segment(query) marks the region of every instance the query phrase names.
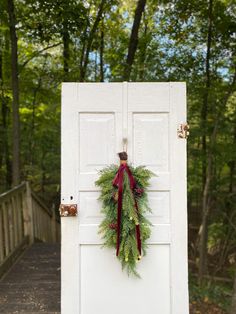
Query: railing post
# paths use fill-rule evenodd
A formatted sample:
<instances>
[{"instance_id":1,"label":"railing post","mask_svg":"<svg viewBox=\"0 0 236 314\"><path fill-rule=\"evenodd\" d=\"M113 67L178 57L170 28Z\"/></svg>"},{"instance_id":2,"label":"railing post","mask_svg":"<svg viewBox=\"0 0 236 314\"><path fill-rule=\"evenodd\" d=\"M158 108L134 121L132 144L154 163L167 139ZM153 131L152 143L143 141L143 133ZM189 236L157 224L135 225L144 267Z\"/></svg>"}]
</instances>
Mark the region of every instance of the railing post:
<instances>
[{"instance_id":1,"label":"railing post","mask_svg":"<svg viewBox=\"0 0 236 314\"><path fill-rule=\"evenodd\" d=\"M32 199L30 186L29 183L30 182L26 182L26 194L23 211L24 221L24 231L25 235L29 236L29 241L31 245L34 241L34 229L33 212Z\"/></svg>"}]
</instances>

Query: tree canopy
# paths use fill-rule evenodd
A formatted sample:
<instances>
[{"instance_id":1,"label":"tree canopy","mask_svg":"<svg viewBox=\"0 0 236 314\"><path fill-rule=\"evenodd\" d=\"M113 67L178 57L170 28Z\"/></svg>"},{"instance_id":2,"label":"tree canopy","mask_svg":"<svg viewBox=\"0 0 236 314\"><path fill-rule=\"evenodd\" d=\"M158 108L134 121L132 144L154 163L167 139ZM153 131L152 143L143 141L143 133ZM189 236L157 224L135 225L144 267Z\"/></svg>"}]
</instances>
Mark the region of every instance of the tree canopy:
<instances>
[{"instance_id":1,"label":"tree canopy","mask_svg":"<svg viewBox=\"0 0 236 314\"><path fill-rule=\"evenodd\" d=\"M189 222L189 245L190 257L198 269L200 281L208 273L222 273L226 276L232 273L233 263L236 259L236 190L235 186L236 174L236 8L234 0L173 0L137 0L86 0L53 0L0 0L1 11L0 24L0 190L4 191L21 180L30 180L35 190L50 204L57 203L60 187L60 94L61 82L66 81L113 82L126 80L131 81L187 81L188 118L191 128L191 135L188 141L188 200Z\"/></svg>"}]
</instances>

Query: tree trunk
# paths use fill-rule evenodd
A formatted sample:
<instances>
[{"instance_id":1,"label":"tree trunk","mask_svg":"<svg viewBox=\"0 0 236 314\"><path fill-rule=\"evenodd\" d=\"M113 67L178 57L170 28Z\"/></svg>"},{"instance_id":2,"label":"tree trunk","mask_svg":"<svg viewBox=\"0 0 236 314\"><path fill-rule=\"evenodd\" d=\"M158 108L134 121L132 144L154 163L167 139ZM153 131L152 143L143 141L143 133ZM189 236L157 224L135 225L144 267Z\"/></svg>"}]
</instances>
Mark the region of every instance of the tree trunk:
<instances>
[{"instance_id":1,"label":"tree trunk","mask_svg":"<svg viewBox=\"0 0 236 314\"><path fill-rule=\"evenodd\" d=\"M98 62L98 54L96 50L95 54L94 67L94 79L95 83L97 80L97 76Z\"/></svg>"},{"instance_id":2,"label":"tree trunk","mask_svg":"<svg viewBox=\"0 0 236 314\"><path fill-rule=\"evenodd\" d=\"M11 60L12 82L12 90L13 94L12 109L12 141L13 145L12 150L12 185L14 186L20 183L20 129L19 106L19 91L18 68L18 53L16 29L16 23L14 3L13 0L8 0L8 12L10 33L11 45Z\"/></svg>"},{"instance_id":3,"label":"tree trunk","mask_svg":"<svg viewBox=\"0 0 236 314\"><path fill-rule=\"evenodd\" d=\"M1 114L2 112L2 129L3 127L2 136L2 150L3 158L5 162L6 172L5 182L5 186L6 190L10 188L11 187L12 179L12 173L11 162L9 156L9 152L8 133L8 110L7 102L2 89L1 100L2 98L1 104L2 102Z\"/></svg>"},{"instance_id":4,"label":"tree trunk","mask_svg":"<svg viewBox=\"0 0 236 314\"><path fill-rule=\"evenodd\" d=\"M147 47L147 37L148 23L145 17L145 11L144 13L144 42L142 48L140 48L141 52L140 55L140 61L139 76L139 80L142 81L144 80L145 70L145 63Z\"/></svg>"},{"instance_id":5,"label":"tree trunk","mask_svg":"<svg viewBox=\"0 0 236 314\"><path fill-rule=\"evenodd\" d=\"M146 0L139 0L137 4L137 6L135 12L134 20L131 33L129 44L127 57L124 70L124 74L123 77L125 81L129 81L133 63L138 43L138 33L141 21L142 15L144 11L146 3Z\"/></svg>"},{"instance_id":6,"label":"tree trunk","mask_svg":"<svg viewBox=\"0 0 236 314\"><path fill-rule=\"evenodd\" d=\"M0 145L3 149L1 150L0 151L0 169L2 168L3 164L4 152L4 132L3 123L0 123ZM4 96L3 91L3 79L2 68L3 68L2 64L3 60L2 55L2 51L0 48L0 81L1 95L1 99L2 109L3 107Z\"/></svg>"},{"instance_id":7,"label":"tree trunk","mask_svg":"<svg viewBox=\"0 0 236 314\"><path fill-rule=\"evenodd\" d=\"M6 167L6 189L8 189L11 187L12 183L12 164L10 158L9 148L8 135L8 123L7 119L8 115L8 109L6 101L4 100L2 104L3 123L4 131L5 129L4 144L5 163Z\"/></svg>"},{"instance_id":8,"label":"tree trunk","mask_svg":"<svg viewBox=\"0 0 236 314\"><path fill-rule=\"evenodd\" d=\"M199 257L199 282L201 285L203 277L205 275L207 267L207 250L208 228L208 218L210 206L209 192L212 174L212 168L213 156L210 152L208 158L208 164L207 171L206 180L203 193L202 209L203 215L200 230Z\"/></svg>"},{"instance_id":9,"label":"tree trunk","mask_svg":"<svg viewBox=\"0 0 236 314\"><path fill-rule=\"evenodd\" d=\"M69 33L67 27L66 21L64 21L63 24L63 31L62 35L63 43L63 64L64 76L64 80L66 80L68 79L69 65L69 40L70 42Z\"/></svg>"},{"instance_id":10,"label":"tree trunk","mask_svg":"<svg viewBox=\"0 0 236 314\"><path fill-rule=\"evenodd\" d=\"M207 267L207 237L208 239L207 231L208 225L209 203L210 203L209 196L209 190L212 173L212 156L209 156L208 161L211 165L207 165L207 158L206 135L207 117L208 113L209 101L209 92L211 84L210 69L211 50L212 38L213 3L213 0L209 0L208 15L208 24L207 47L207 52L205 66L205 72L206 78L205 89L203 98L203 102L201 114L202 132L203 132L202 139L202 177L203 189L202 212L202 223L200 229L200 234L199 257L199 281L201 282L204 274L206 273ZM208 154L212 154L211 150Z\"/></svg>"},{"instance_id":11,"label":"tree trunk","mask_svg":"<svg viewBox=\"0 0 236 314\"><path fill-rule=\"evenodd\" d=\"M206 179L206 129L207 123L208 107L209 91L211 83L210 70L211 49L212 41L212 31L213 9L213 0L209 0L208 13L208 22L207 43L207 51L205 63L205 89L203 97L203 103L201 112L202 132L203 132L202 139L202 179L203 187L204 187Z\"/></svg>"},{"instance_id":12,"label":"tree trunk","mask_svg":"<svg viewBox=\"0 0 236 314\"><path fill-rule=\"evenodd\" d=\"M104 52L104 30L103 19L102 21L101 33L100 42L100 82L104 82L104 62L103 58Z\"/></svg>"},{"instance_id":13,"label":"tree trunk","mask_svg":"<svg viewBox=\"0 0 236 314\"><path fill-rule=\"evenodd\" d=\"M106 0L101 0L101 1L96 18L93 25L88 38L86 47L85 51L82 55L80 73L80 81L82 82L85 80L88 62L89 62L89 55L92 45L93 40L103 13Z\"/></svg>"},{"instance_id":14,"label":"tree trunk","mask_svg":"<svg viewBox=\"0 0 236 314\"><path fill-rule=\"evenodd\" d=\"M42 80L41 77L38 80L38 82L33 91L32 108L32 114L31 125L31 129L29 141L29 156L28 160L30 165L33 166L34 162L35 154L34 155L35 143L35 121L36 115L35 111L36 109L36 105L37 95L41 87Z\"/></svg>"},{"instance_id":15,"label":"tree trunk","mask_svg":"<svg viewBox=\"0 0 236 314\"><path fill-rule=\"evenodd\" d=\"M229 163L230 173L229 188L229 192L230 194L233 193L234 181L235 165L235 160L233 160ZM234 130L233 145L235 148L236 144L236 127L235 125Z\"/></svg>"},{"instance_id":16,"label":"tree trunk","mask_svg":"<svg viewBox=\"0 0 236 314\"><path fill-rule=\"evenodd\" d=\"M12 177L11 163L9 155L8 131L8 118L9 110L7 104L7 98L5 97L4 90L4 85L3 70L2 72L3 66L3 58L1 50L0 52L0 80L1 98L1 102L2 106L1 110L2 118L2 137L1 135L2 140L1 147L2 145L1 154L1 163L0 167L2 167L4 162L5 162L6 171L5 182L5 188L6 190L10 188L11 187Z\"/></svg>"}]
</instances>

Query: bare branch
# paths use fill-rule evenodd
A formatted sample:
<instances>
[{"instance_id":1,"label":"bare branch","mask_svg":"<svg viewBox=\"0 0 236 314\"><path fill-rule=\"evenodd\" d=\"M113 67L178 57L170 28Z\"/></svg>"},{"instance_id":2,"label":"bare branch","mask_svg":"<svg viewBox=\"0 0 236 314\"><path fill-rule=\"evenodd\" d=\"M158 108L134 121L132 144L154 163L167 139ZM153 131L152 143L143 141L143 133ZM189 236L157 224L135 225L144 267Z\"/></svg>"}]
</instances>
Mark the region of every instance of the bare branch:
<instances>
[{"instance_id":1,"label":"bare branch","mask_svg":"<svg viewBox=\"0 0 236 314\"><path fill-rule=\"evenodd\" d=\"M61 42L54 44L46 47L33 53L21 66L21 68L19 72L21 72L26 65L33 59L38 56L43 52L50 49L58 46L62 44L62 42Z\"/></svg>"}]
</instances>

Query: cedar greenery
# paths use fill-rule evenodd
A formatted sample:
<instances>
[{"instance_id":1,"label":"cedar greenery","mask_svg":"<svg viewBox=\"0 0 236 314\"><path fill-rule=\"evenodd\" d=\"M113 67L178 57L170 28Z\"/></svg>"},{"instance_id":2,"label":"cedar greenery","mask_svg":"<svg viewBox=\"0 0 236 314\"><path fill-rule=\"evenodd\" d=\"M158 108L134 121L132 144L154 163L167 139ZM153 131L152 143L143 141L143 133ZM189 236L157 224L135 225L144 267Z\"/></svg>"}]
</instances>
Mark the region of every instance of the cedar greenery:
<instances>
[{"instance_id":1,"label":"cedar greenery","mask_svg":"<svg viewBox=\"0 0 236 314\"><path fill-rule=\"evenodd\" d=\"M138 188L142 189L142 194L138 195L134 194L130 188L128 175L124 171L123 192L122 213L121 217L120 249L118 257L122 265L122 268L127 270L128 275L132 274L140 278L140 276L136 269L137 263L141 257L137 248L136 233L136 224L140 223L140 228L142 248L142 255L146 254L147 243L146 242L151 233L151 222L145 217L145 213L152 212L148 205L148 201L146 189L149 185L149 180L154 174L143 166L134 167L129 166L135 180ZM104 218L99 227L99 233L101 234L104 241L104 247L112 248L116 248L117 238L117 233L116 228L112 227L116 224L117 218L117 201L115 196L117 192L117 187L113 186L112 182L119 168L117 165L112 165L101 170L99 179L94 183L101 188L101 194L99 199L102 203L102 207L101 211L104 215ZM134 196L138 205L138 213L136 212L134 204Z\"/></svg>"}]
</instances>

